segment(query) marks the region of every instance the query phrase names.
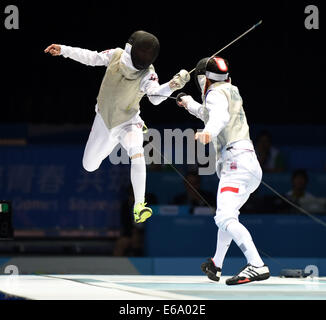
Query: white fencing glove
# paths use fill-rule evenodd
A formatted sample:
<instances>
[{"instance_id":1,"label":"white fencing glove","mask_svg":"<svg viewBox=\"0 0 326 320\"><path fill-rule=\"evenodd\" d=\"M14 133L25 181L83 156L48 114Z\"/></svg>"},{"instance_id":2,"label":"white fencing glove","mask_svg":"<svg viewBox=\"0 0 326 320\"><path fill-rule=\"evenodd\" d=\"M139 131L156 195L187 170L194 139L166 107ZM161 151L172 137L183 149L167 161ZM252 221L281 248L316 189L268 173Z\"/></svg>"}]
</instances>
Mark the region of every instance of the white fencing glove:
<instances>
[{"instance_id":1,"label":"white fencing glove","mask_svg":"<svg viewBox=\"0 0 326 320\"><path fill-rule=\"evenodd\" d=\"M171 90L174 91L182 89L185 85L186 83L190 81L190 75L187 70L181 69L180 72L175 75L171 81L170 79L169 85Z\"/></svg>"},{"instance_id":2,"label":"white fencing glove","mask_svg":"<svg viewBox=\"0 0 326 320\"><path fill-rule=\"evenodd\" d=\"M177 98L176 102L178 106L183 107L187 109L188 109L188 104L195 102L193 98L191 96L184 93L180 93L177 97Z\"/></svg>"}]
</instances>

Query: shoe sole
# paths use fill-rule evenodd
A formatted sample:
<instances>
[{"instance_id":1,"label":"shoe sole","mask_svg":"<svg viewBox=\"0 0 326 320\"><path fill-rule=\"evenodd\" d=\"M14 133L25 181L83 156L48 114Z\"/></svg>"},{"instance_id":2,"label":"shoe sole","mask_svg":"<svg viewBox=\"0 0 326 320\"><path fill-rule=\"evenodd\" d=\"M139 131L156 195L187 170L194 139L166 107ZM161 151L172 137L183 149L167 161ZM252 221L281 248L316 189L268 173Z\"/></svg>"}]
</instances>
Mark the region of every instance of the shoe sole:
<instances>
[{"instance_id":1,"label":"shoe sole","mask_svg":"<svg viewBox=\"0 0 326 320\"><path fill-rule=\"evenodd\" d=\"M146 221L146 220L152 216L152 212L150 210L146 209L144 210L139 214L141 215L139 220L135 222L138 223L142 223Z\"/></svg>"},{"instance_id":2,"label":"shoe sole","mask_svg":"<svg viewBox=\"0 0 326 320\"><path fill-rule=\"evenodd\" d=\"M213 272L208 269L207 268L206 263L204 263L201 265L201 269L206 275L209 279L215 282L217 282L221 279L220 278L216 276Z\"/></svg>"},{"instance_id":3,"label":"shoe sole","mask_svg":"<svg viewBox=\"0 0 326 320\"><path fill-rule=\"evenodd\" d=\"M266 280L270 277L270 273L264 273L266 274L259 275L250 279L248 278L235 280L230 281L230 279L227 279L226 282L227 285L238 285L252 282L257 281L261 281Z\"/></svg>"},{"instance_id":4,"label":"shoe sole","mask_svg":"<svg viewBox=\"0 0 326 320\"><path fill-rule=\"evenodd\" d=\"M206 272L207 277L211 280L215 282L217 282L221 279L217 277L214 273L210 271L206 271L205 274Z\"/></svg>"}]
</instances>

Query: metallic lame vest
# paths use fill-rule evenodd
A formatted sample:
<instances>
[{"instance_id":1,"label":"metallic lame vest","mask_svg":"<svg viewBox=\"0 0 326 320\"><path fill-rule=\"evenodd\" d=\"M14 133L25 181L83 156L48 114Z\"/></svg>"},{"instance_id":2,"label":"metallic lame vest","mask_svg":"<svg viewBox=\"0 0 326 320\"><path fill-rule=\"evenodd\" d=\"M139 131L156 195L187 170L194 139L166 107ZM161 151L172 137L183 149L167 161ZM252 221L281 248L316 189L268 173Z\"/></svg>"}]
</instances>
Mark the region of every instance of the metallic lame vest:
<instances>
[{"instance_id":1,"label":"metallic lame vest","mask_svg":"<svg viewBox=\"0 0 326 320\"><path fill-rule=\"evenodd\" d=\"M144 76L148 71L150 69L154 71L154 67L151 65L148 69L137 71L132 70L126 66L121 61L121 56L124 50L120 48L116 48L114 53L108 66L97 98L98 110L102 117L108 129L111 129L131 119L138 113L140 107L139 103L144 94L140 89L140 83Z\"/></svg>"},{"instance_id":2,"label":"metallic lame vest","mask_svg":"<svg viewBox=\"0 0 326 320\"><path fill-rule=\"evenodd\" d=\"M216 138L213 138L213 142L217 155L217 159L218 159L223 148L224 147L234 142L241 140L250 140L249 129L247 122L246 116L243 107L243 102L237 87L232 85L231 83L223 82L216 82L210 86L208 92L213 90L218 91L224 94L228 101L228 111L230 115L230 119L226 126L219 134ZM203 112L205 125L209 119L209 115L206 106L206 98L204 101L204 107Z\"/></svg>"}]
</instances>

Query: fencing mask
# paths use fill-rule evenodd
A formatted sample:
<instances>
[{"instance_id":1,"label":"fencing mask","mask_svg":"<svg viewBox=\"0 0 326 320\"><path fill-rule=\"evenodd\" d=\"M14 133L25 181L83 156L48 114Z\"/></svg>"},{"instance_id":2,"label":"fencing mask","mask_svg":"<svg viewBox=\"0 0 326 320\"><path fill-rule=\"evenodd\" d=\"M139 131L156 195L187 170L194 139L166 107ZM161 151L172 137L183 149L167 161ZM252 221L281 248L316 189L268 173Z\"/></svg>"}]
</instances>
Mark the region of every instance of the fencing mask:
<instances>
[{"instance_id":1,"label":"fencing mask","mask_svg":"<svg viewBox=\"0 0 326 320\"><path fill-rule=\"evenodd\" d=\"M128 42L131 46L131 56L132 62L135 68L139 70L147 69L154 62L158 56L160 50L160 46L159 41L154 35L145 31L136 31L129 38Z\"/></svg>"},{"instance_id":2,"label":"fencing mask","mask_svg":"<svg viewBox=\"0 0 326 320\"><path fill-rule=\"evenodd\" d=\"M220 57L216 57L208 58L208 57L202 59L198 62L194 72L196 84L201 93L205 94L207 89L206 86L206 80L209 79L215 82L227 81L229 78L229 66L228 61Z\"/></svg>"}]
</instances>

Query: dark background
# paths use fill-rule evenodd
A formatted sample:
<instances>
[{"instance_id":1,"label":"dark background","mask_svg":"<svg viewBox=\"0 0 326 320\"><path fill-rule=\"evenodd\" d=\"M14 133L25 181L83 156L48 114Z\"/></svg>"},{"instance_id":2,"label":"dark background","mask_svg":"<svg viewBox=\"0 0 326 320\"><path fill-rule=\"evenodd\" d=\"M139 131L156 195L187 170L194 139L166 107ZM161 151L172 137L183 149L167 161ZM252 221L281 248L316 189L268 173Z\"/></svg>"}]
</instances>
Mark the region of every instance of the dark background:
<instances>
[{"instance_id":1,"label":"dark background","mask_svg":"<svg viewBox=\"0 0 326 320\"><path fill-rule=\"evenodd\" d=\"M44 54L43 50L52 43L65 44L99 51L124 46L131 32L141 29L154 33L160 39L161 51L155 65L161 84L167 81L182 68L191 70L201 58L212 54L263 18L263 24L221 54L231 62L232 83L239 87L249 123L284 124L324 124L323 101L325 60L324 33L324 6L318 1L242 1L188 2L100 1L1 1L0 9L1 55L1 112L0 123L47 123L51 124L74 123L92 123L97 94L105 71L104 67L88 67L71 60ZM195 121L193 117L178 109L171 98L159 106L152 106L145 97L142 102L141 116L150 125L173 122ZM9 4L17 4L20 14L20 30L6 30L4 26L4 7ZM310 3L319 6L320 30L306 30L304 26L304 7ZM199 97L193 81L182 90L192 94L198 101Z\"/></svg>"}]
</instances>

